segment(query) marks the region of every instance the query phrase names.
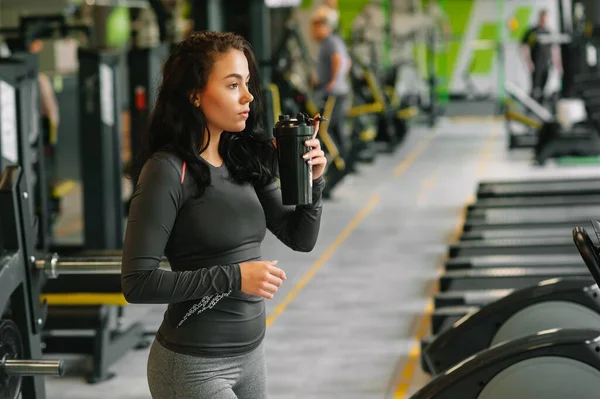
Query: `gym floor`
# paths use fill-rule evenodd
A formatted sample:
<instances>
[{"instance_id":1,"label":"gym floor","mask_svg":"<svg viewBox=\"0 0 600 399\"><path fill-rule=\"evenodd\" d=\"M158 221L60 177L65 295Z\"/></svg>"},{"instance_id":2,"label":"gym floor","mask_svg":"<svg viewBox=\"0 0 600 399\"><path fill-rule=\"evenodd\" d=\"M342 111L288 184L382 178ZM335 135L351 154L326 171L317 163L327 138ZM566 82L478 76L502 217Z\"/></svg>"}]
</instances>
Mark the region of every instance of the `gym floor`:
<instances>
[{"instance_id":1,"label":"gym floor","mask_svg":"<svg viewBox=\"0 0 600 399\"><path fill-rule=\"evenodd\" d=\"M316 248L309 254L293 253L269 235L263 246L263 256L268 259L277 259L288 275L288 279L275 298L267 302L268 324L266 341L269 399L334 398L356 399L407 398L429 380L420 370L419 341L429 330L430 300L448 245L456 239L460 229L464 207L473 196L478 180L501 178L589 177L598 175L600 168L592 166L560 168L552 165L541 168L531 167L528 152L507 153L503 122L487 118L441 120L435 130L413 127L406 143L393 154L379 156L374 164L361 166L358 174L348 177L325 205L320 238ZM48 398L72 399L116 397L122 399L150 398L145 376L148 349L129 352L113 367L116 378L99 384L89 386L83 378L46 378ZM77 241L79 221L78 190L73 190L65 202L69 212L58 222L57 233L64 242ZM157 328L165 307L132 305L125 310L129 322L143 319L148 329Z\"/></svg>"}]
</instances>

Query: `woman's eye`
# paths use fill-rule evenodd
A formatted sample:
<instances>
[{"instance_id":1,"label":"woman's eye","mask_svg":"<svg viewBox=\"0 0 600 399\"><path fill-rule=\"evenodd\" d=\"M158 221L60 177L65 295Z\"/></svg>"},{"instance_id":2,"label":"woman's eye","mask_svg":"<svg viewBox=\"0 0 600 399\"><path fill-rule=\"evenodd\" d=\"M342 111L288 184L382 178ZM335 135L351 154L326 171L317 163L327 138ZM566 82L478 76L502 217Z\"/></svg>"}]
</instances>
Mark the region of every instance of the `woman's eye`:
<instances>
[{"instance_id":1,"label":"woman's eye","mask_svg":"<svg viewBox=\"0 0 600 399\"><path fill-rule=\"evenodd\" d=\"M250 81L247 81L246 84L247 87L249 87L250 83Z\"/></svg>"},{"instance_id":2,"label":"woman's eye","mask_svg":"<svg viewBox=\"0 0 600 399\"><path fill-rule=\"evenodd\" d=\"M229 87L233 89L237 88L238 87L238 83L234 83L229 86Z\"/></svg>"}]
</instances>

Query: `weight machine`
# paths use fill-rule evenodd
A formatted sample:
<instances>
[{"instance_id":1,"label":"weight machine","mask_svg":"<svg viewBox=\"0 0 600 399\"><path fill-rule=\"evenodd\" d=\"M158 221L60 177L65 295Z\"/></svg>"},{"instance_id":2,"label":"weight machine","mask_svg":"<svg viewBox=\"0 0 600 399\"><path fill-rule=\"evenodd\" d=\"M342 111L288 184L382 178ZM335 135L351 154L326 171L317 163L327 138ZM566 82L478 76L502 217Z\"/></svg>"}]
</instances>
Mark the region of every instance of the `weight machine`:
<instances>
[{"instance_id":1,"label":"weight machine","mask_svg":"<svg viewBox=\"0 0 600 399\"><path fill-rule=\"evenodd\" d=\"M21 390L26 398L44 398L44 381L33 376L63 375L64 369L62 361L42 361L41 334L45 318L45 308L39 301L44 275L33 267L36 258L36 226L39 222L34 218L35 194L32 168L37 168L40 145L31 115L24 110L30 108L34 97L33 82L36 76L34 65L25 59L0 59L0 95L1 103L0 122L2 137L0 144L2 174L0 178L0 247L2 254L0 261L0 308L2 316L0 323L0 392L4 398L16 398Z\"/></svg>"},{"instance_id":2,"label":"weight machine","mask_svg":"<svg viewBox=\"0 0 600 399\"><path fill-rule=\"evenodd\" d=\"M0 143L0 255L0 391L0 397L16 398L21 390L25 398L45 398L43 379L38 378L46 375L63 376L66 368L62 360L42 360L42 345L45 353L80 353L92 355L94 368L90 377L91 383L111 378L108 367L131 349L148 346L147 334L140 322L125 328L118 326L114 329L107 323L114 310L120 318L124 304L120 284L121 261L117 253L88 253L75 258L63 258L48 252L39 245L38 231L43 227L35 210L40 200L36 192L40 185L31 183L38 179L39 155L42 145L36 130L36 101L37 64L30 58L22 55L0 59L0 124L2 136ZM69 330L69 335L60 337L53 335L53 330ZM90 337L88 330L95 332ZM82 302L82 295L87 302Z\"/></svg>"},{"instance_id":3,"label":"weight machine","mask_svg":"<svg viewBox=\"0 0 600 399\"><path fill-rule=\"evenodd\" d=\"M126 209L124 202L121 182L124 170L121 159L122 136L121 127L121 100L127 94L129 99L129 113L131 118L130 145L133 160L140 150L142 133L147 127L150 112L153 108L156 100L156 88L160 81L162 66L169 53L169 45L165 43L141 47L133 37L134 45L127 51L79 47L77 55L79 66L76 82L77 89L72 92L78 99L71 104L79 125L71 127L79 131L79 161L83 191L83 222L84 244L74 246L56 245L53 241L52 224L48 202L48 188L46 183L42 193L46 198L38 203L38 214L44 227L39 234L45 238L40 244L43 249L71 253L86 249L121 249ZM36 15L21 17L19 27L0 29L0 33L11 40L18 56L35 59L26 50L28 42L33 39L44 38L66 37L72 32L84 32L88 43L92 42L93 30L85 25L72 25L67 20L68 14L54 15ZM129 75L121 83L120 74L122 62L126 58ZM41 182L47 182L43 170L36 170L35 176L40 176ZM38 109L35 103L32 107L33 113ZM39 126L39 121L33 121L35 126ZM128 92L123 91L123 86L127 87Z\"/></svg>"},{"instance_id":4,"label":"weight machine","mask_svg":"<svg viewBox=\"0 0 600 399\"><path fill-rule=\"evenodd\" d=\"M334 99L330 97L326 99L322 112L310 89L309 76L314 63L311 58L301 33L293 20L289 20L274 51L270 61L265 64L271 68L272 82L277 88L277 97L280 102L281 113L291 115L303 112L314 115L320 111L325 118L329 119L334 106ZM352 169L352 160L342 157L338 144L328 132L328 122L322 122L319 131L319 137L323 144L323 148L329 161L325 174L327 185L323 194L325 198L329 197L332 191Z\"/></svg>"}]
</instances>

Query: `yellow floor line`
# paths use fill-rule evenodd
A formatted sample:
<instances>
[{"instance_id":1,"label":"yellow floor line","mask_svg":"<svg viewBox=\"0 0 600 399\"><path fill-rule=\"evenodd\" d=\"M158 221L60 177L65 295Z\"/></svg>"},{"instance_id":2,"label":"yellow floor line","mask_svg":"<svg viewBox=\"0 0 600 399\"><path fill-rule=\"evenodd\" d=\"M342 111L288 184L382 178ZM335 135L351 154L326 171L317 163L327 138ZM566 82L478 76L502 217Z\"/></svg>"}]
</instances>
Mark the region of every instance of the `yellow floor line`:
<instances>
[{"instance_id":1,"label":"yellow floor line","mask_svg":"<svg viewBox=\"0 0 600 399\"><path fill-rule=\"evenodd\" d=\"M437 185L439 174L440 169L438 168L426 179L422 183L417 196L417 206L424 206L428 197L429 192Z\"/></svg>"},{"instance_id":2,"label":"yellow floor line","mask_svg":"<svg viewBox=\"0 0 600 399\"><path fill-rule=\"evenodd\" d=\"M394 173L395 176L398 177L402 175L414 162L420 155L423 151L429 144L435 135L429 135L418 144L399 165L395 168Z\"/></svg>"},{"instance_id":3,"label":"yellow floor line","mask_svg":"<svg viewBox=\"0 0 600 399\"><path fill-rule=\"evenodd\" d=\"M308 272L303 277L293 288L279 305L278 305L267 319L267 327L271 325L283 312L300 291L304 288L317 272L335 252L355 229L366 216L371 212L381 199L381 195L373 195L370 200L352 220L332 244L327 249L312 266Z\"/></svg>"},{"instance_id":4,"label":"yellow floor line","mask_svg":"<svg viewBox=\"0 0 600 399\"><path fill-rule=\"evenodd\" d=\"M430 300L426 309L420 321L418 330L413 338L414 342L405 365L400 374L398 382L393 398L396 399L406 399L410 390L413 377L420 362L420 341L428 334L431 320L431 315L433 312L433 302ZM498 129L496 127L487 138L480 155L477 167L477 177L481 176L487 165L493 146L494 140L498 133ZM460 237L467 214L467 208L463 207L457 225L448 243L449 244L457 241ZM438 291L438 284L433 284L427 295L431 299ZM445 260L443 261L438 271L441 276L443 272ZM471 201L473 196L471 193L467 200Z\"/></svg>"}]
</instances>

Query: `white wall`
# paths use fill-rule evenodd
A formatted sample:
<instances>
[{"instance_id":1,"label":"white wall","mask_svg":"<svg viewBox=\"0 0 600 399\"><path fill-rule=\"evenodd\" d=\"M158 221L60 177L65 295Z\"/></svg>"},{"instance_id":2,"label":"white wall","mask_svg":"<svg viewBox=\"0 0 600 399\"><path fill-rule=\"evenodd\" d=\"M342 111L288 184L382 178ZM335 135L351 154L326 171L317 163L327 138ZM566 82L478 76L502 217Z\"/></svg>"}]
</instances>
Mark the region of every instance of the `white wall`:
<instances>
[{"instance_id":1,"label":"white wall","mask_svg":"<svg viewBox=\"0 0 600 399\"><path fill-rule=\"evenodd\" d=\"M525 5L531 6L533 10L530 23L534 24L537 19L539 10L544 9L549 10L549 17L548 24L551 31L559 33L559 15L556 0L504 0L503 15L498 16L497 0L476 0L468 26L465 32L463 40L469 43L474 43L482 23L500 20L503 24L503 30L505 39L504 52L504 77L522 87L529 89L531 84L528 70L522 59L518 43L509 41L508 21L516 9ZM463 44L452 77L450 91L454 93L463 93L465 89L464 80L462 74L468 69L473 50L472 46ZM472 76L473 81L478 90L485 92L490 91L494 94L498 93L499 75L498 62L496 62L490 76ZM556 91L560 86L560 80L554 71L546 88L547 92Z\"/></svg>"}]
</instances>

